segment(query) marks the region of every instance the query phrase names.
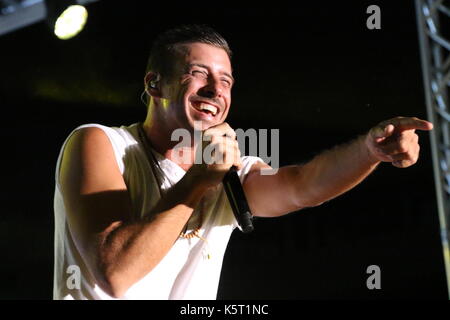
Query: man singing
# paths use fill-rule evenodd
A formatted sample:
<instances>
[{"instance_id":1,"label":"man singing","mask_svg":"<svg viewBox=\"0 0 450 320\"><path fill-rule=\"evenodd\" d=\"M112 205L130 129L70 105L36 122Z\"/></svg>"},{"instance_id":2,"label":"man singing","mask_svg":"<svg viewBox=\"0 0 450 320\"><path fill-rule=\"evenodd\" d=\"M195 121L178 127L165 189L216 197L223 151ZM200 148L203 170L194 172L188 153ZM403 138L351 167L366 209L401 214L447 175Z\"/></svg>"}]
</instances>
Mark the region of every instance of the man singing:
<instances>
[{"instance_id":1,"label":"man singing","mask_svg":"<svg viewBox=\"0 0 450 320\"><path fill-rule=\"evenodd\" d=\"M271 169L258 157L241 157L234 130L225 122L231 105L231 92L234 82L231 64L231 52L227 43L217 32L208 27L195 25L176 28L162 33L154 42L144 80L148 104L147 115L144 122L122 127L107 127L96 124L83 125L71 133L62 147L56 170L55 207L55 264L54 299L215 299L225 250L231 234L237 224L221 183L224 176L232 166L236 166L253 216L273 217L321 204L351 189L371 173L380 162L390 162L399 169L414 165L419 155L419 143L415 130L432 130L432 123L417 118L399 117L382 122L351 142L323 152L305 164L282 167L271 175L261 174L261 169ZM172 140L172 133L181 127L194 135L196 128L201 130L204 144L193 141L181 150L175 147L180 142ZM202 161L202 150L208 146L213 147L213 163ZM69 285L67 269L76 271L79 281L74 285Z\"/></svg>"}]
</instances>

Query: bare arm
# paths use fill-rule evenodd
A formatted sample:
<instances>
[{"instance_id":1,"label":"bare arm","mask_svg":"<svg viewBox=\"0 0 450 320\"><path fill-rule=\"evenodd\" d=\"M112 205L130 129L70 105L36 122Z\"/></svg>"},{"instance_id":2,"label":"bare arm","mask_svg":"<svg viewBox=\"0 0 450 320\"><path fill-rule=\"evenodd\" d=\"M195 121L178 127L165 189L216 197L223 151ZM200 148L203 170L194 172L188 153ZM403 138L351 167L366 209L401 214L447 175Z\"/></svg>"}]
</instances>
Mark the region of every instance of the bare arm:
<instances>
[{"instance_id":1,"label":"bare arm","mask_svg":"<svg viewBox=\"0 0 450 320\"><path fill-rule=\"evenodd\" d=\"M170 249L205 191L199 184L193 184L194 174L190 171L166 196L164 202L159 203L155 212L159 212L152 221L130 221L131 205L127 189L114 157L111 145L103 131L97 128L88 128L76 132L71 138L66 146L61 167L60 180L68 213L68 223L76 245L80 253L102 288L112 296L119 297L133 284L151 271Z\"/></svg>"},{"instance_id":2,"label":"bare arm","mask_svg":"<svg viewBox=\"0 0 450 320\"><path fill-rule=\"evenodd\" d=\"M381 161L390 162L397 167L408 167L417 161L419 153L418 136L414 133L415 129L432 130L432 124L426 121L415 118L409 118L398 117L383 122L371 129L367 135L359 137L350 143L335 147L320 154L305 164L280 168L275 175L260 175L260 169L269 166L262 164L255 165L245 180L244 187L252 213L257 216L278 216L307 207L316 206L337 196L351 189L367 177L377 166Z\"/></svg>"}]
</instances>

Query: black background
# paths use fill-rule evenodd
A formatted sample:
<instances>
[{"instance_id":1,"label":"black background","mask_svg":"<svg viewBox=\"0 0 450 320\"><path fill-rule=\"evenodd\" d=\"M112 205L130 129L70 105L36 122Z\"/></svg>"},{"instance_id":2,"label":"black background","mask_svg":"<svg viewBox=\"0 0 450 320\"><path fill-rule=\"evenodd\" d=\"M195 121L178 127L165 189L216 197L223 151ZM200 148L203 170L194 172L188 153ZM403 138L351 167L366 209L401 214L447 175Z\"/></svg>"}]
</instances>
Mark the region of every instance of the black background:
<instances>
[{"instance_id":1,"label":"black background","mask_svg":"<svg viewBox=\"0 0 450 320\"><path fill-rule=\"evenodd\" d=\"M0 98L2 114L2 210L0 216L0 299L51 299L53 275L53 205L54 171L57 155L66 136L78 125L94 122L110 125L130 124L144 119L145 107L140 101L145 65L151 42L158 32L182 23L206 23L217 29L228 41L234 53L233 61L234 75L237 80L233 93L233 103L228 122L235 128L280 129L280 156L282 165L306 161L319 152L362 134L380 121L399 115L426 118L414 8L413 1L331 2L287 4L282 3L246 4L193 2L181 5L136 1L101 1L88 5L89 19L85 29L78 37L65 41L57 40L44 21L0 37ZM225 257L218 297L222 299L396 299L411 298L446 299L447 293L433 179L428 133L419 133L422 147L420 161L409 169L398 169L384 163L364 182L348 193L319 207L307 209L279 218L255 220L255 232L247 235L234 231ZM366 9L372 3L381 7L381 30L368 30ZM366 269L370 264L381 267L381 290L368 290Z\"/></svg>"}]
</instances>

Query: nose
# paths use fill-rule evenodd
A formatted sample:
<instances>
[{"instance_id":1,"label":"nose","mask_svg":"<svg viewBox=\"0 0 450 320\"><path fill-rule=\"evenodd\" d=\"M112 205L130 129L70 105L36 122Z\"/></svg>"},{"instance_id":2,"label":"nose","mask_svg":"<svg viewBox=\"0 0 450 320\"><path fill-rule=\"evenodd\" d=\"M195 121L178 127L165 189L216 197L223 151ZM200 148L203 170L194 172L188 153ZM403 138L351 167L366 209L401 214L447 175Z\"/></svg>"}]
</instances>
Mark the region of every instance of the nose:
<instances>
[{"instance_id":1,"label":"nose","mask_svg":"<svg viewBox=\"0 0 450 320\"><path fill-rule=\"evenodd\" d=\"M199 92L202 96L209 98L214 98L221 97L223 94L223 88L220 82L216 79L212 77L210 79L209 77L207 84L200 89Z\"/></svg>"}]
</instances>

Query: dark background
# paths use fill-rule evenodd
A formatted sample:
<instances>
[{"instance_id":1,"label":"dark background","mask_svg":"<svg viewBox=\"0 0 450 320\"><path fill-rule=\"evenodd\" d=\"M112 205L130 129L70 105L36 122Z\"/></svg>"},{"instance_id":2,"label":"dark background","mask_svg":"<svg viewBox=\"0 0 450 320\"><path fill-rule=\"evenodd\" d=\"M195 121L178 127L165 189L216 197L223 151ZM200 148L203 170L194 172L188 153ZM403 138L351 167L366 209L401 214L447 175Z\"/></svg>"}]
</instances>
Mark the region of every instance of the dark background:
<instances>
[{"instance_id":1,"label":"dark background","mask_svg":"<svg viewBox=\"0 0 450 320\"><path fill-rule=\"evenodd\" d=\"M0 299L51 299L53 275L53 205L54 171L57 155L66 136L78 125L93 122L111 125L130 124L144 119L145 107L140 101L145 65L151 42L158 32L182 23L206 23L216 28L227 39L234 52L233 63L236 82L229 122L235 128L255 128L280 129L281 165L306 161L319 152L362 134L380 121L399 115L426 118L414 8L412 1L370 1L290 5L279 3L248 5L200 3L170 4L136 1L101 1L88 5L89 19L84 31L78 37L65 41L57 40L44 21L0 37L0 102L2 113L2 169L0 229ZM319 207L308 209L279 218L255 220L255 232L247 236L235 230L231 238L224 262L218 297L224 299L401 299L406 298L447 299L447 294L433 179L428 133L419 133L422 147L420 161L409 169L398 169L384 163L364 182L348 193ZM372 3L381 7L381 30L368 30L366 9ZM368 290L366 268L374 264L381 268L381 290Z\"/></svg>"}]
</instances>

